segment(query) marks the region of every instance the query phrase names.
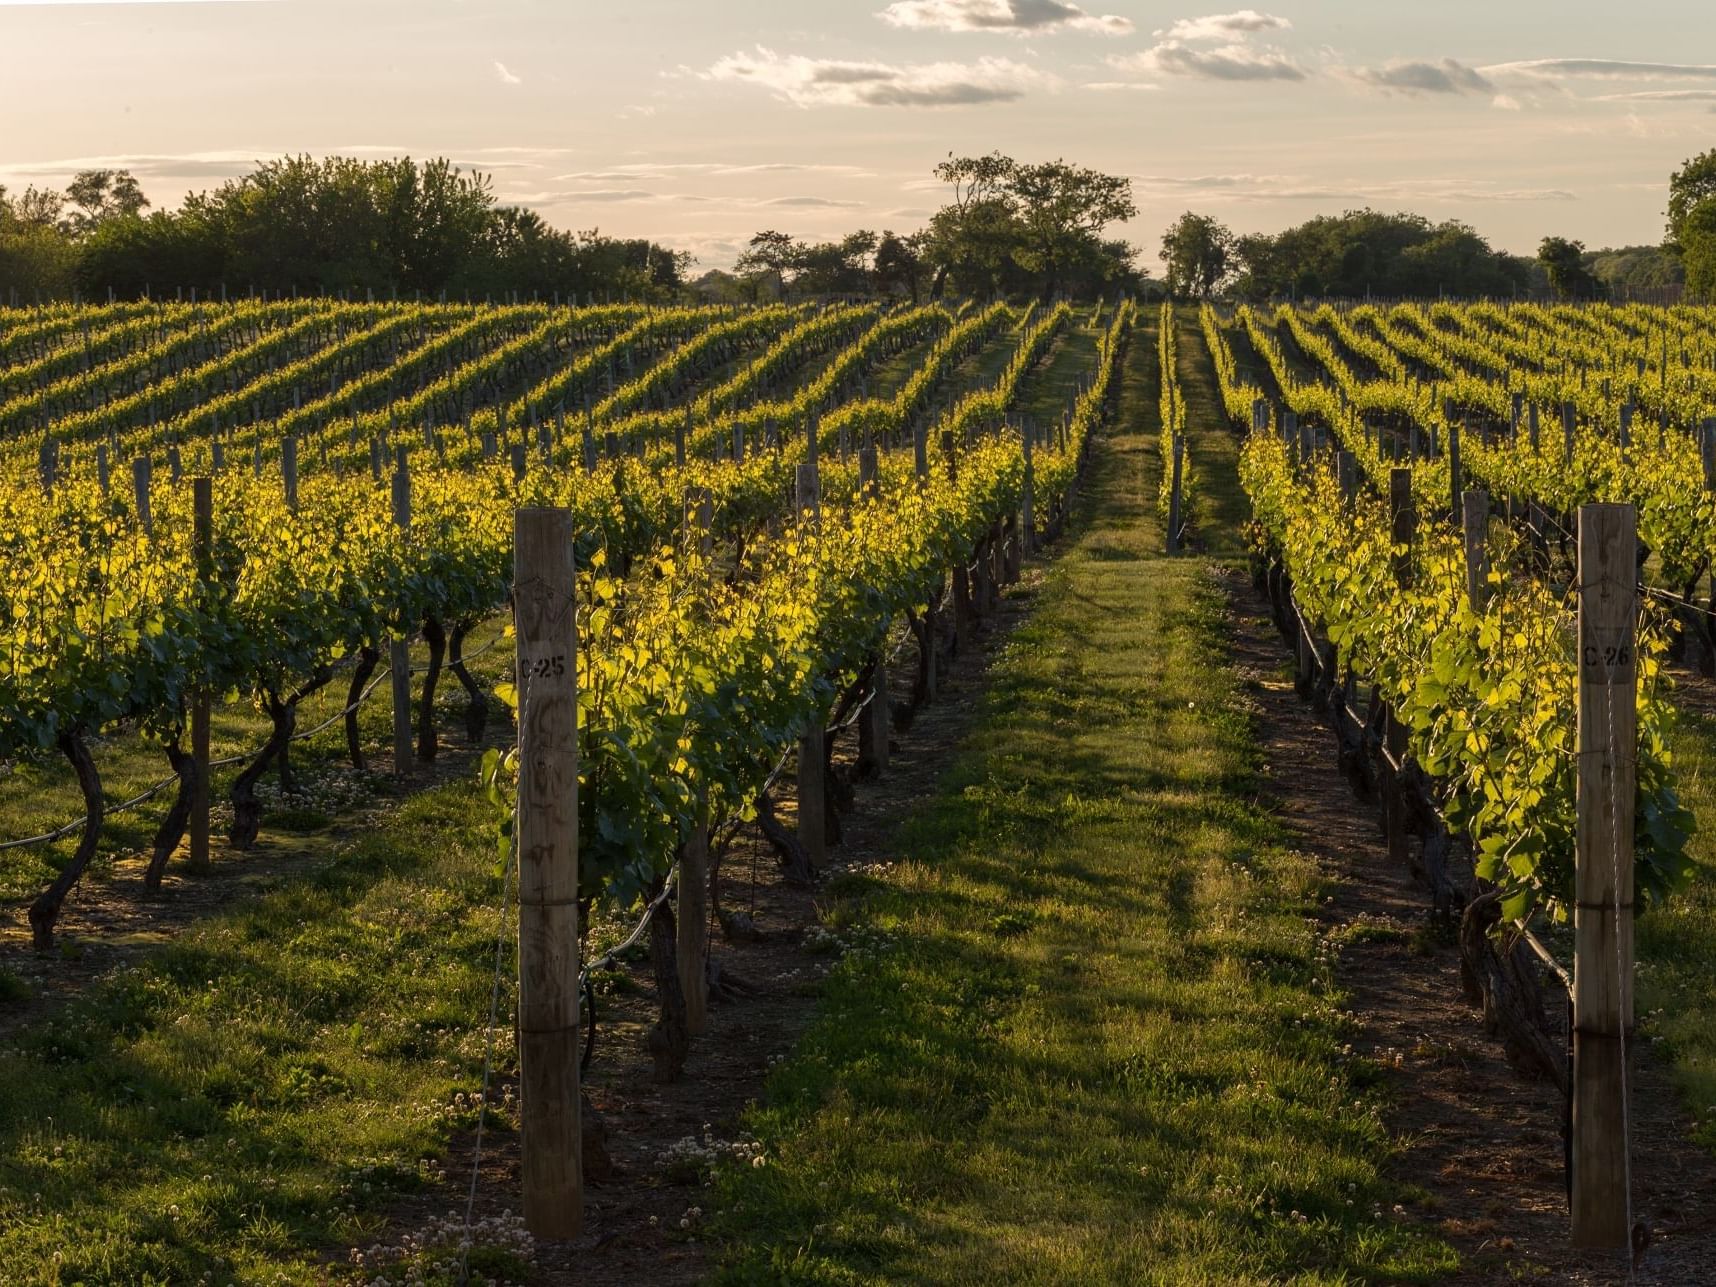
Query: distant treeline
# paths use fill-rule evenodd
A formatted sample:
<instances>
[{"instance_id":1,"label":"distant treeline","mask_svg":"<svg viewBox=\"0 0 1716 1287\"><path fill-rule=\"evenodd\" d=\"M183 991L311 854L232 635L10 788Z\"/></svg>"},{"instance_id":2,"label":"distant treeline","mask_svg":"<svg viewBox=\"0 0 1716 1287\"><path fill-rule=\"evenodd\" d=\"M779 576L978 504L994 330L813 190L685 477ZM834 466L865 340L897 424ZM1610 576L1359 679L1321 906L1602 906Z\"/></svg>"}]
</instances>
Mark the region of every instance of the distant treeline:
<instances>
[{"instance_id":1,"label":"distant treeline","mask_svg":"<svg viewBox=\"0 0 1716 1287\"><path fill-rule=\"evenodd\" d=\"M1187 212L1162 237L1165 284L1152 283L1136 266L1137 249L1105 231L1137 216L1129 180L1065 162L1022 163L1000 154L950 158L933 169L948 188L948 201L916 232L858 230L832 241L808 242L776 229L757 232L731 273L717 270L688 282L691 257L647 240L554 230L532 211L497 204L486 175L463 173L447 161L284 158L186 200L177 212L152 212L131 174L104 169L80 173L64 192L35 188L10 196L0 187L0 301L50 299L265 292L388 297L718 299L892 295L911 297L1144 296L1165 290L1179 297L1457 297L1668 298L1716 296L1716 151L1687 162L1670 180L1670 230L1664 245L1590 251L1577 241L1546 235L1535 258L1501 252L1467 224L1367 209L1322 216L1274 234L1236 235L1211 216Z\"/></svg>"},{"instance_id":2,"label":"distant treeline","mask_svg":"<svg viewBox=\"0 0 1716 1287\"><path fill-rule=\"evenodd\" d=\"M1534 259L1497 250L1470 226L1453 220L1437 224L1419 215L1362 209L1335 216L1320 216L1278 233L1237 236L1210 216L1187 212L1164 235L1161 257L1167 267L1167 288L1182 297L1222 294L1248 299L1327 297L1351 298L1504 297L1620 298L1677 294L1687 279L1682 257L1665 248L1646 246L1588 252L1580 242L1547 236Z\"/></svg>"},{"instance_id":3,"label":"distant treeline","mask_svg":"<svg viewBox=\"0 0 1716 1287\"><path fill-rule=\"evenodd\" d=\"M191 193L177 212L146 212L147 203L131 175L123 171L84 171L63 193L33 188L12 198L0 187L0 300L47 298L121 298L250 292L394 296L507 297L512 293L671 299L680 296L691 257L648 241L555 230L531 210L497 205L486 176L461 172L445 161L291 157L263 164L253 173L203 193Z\"/></svg>"}]
</instances>

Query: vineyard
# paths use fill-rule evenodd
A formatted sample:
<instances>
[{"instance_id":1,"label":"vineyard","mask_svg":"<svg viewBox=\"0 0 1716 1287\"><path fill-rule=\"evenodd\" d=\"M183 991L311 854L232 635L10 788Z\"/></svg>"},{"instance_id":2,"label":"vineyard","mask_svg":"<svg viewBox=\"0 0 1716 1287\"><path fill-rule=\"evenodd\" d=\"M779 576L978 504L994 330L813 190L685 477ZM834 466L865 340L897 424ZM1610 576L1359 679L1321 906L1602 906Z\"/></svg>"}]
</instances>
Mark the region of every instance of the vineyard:
<instances>
[{"instance_id":1,"label":"vineyard","mask_svg":"<svg viewBox=\"0 0 1716 1287\"><path fill-rule=\"evenodd\" d=\"M1707 980L1716 913L1701 833L1716 732L1716 315L1646 305L778 304L746 308L281 300L0 308L0 876L10 923L0 973L0 1066L25 1092L0 1113L0 1257L26 1282L317 1281L967 1281L1024 1256L1016 1281L1221 1280L1351 1281L1516 1270L1512 1249L1404 1212L1381 1058L1358 1057L1339 950L1364 943L1316 921L1325 889L1366 883L1263 801L1261 719L1329 726L1323 765L1350 813L1376 809L1385 865L1420 890L1424 955L1443 950L1472 1044L1497 1039L1494 1082L1531 1078L1569 1112L1574 1185L1574 1241L1642 1253L1662 1191L1629 1179L1627 1069L1660 1066L1650 1113L1691 1115L1659 1160L1698 1177L1716 1114ZM1292 691L1239 678L1247 602L1286 640ZM731 1077L709 1071L804 978L806 1005ZM1031 1193L1035 1216L999 1215L1013 1185ZM1069 1151L1038 1170L1029 1151L1062 1136ZM1560 1109L1539 1118L1560 1168ZM1634 1007L1667 1025L1647 1044ZM254 861L269 883L228 887Z\"/></svg>"}]
</instances>

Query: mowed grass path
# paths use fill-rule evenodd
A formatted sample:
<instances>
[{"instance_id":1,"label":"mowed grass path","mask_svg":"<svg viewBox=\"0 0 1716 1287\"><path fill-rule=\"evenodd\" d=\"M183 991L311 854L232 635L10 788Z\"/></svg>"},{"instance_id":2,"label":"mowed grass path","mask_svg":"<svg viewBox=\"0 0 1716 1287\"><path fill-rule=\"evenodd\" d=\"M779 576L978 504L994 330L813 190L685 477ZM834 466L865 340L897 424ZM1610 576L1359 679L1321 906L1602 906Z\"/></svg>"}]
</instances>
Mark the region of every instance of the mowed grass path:
<instances>
[{"instance_id":1,"label":"mowed grass path","mask_svg":"<svg viewBox=\"0 0 1716 1287\"><path fill-rule=\"evenodd\" d=\"M826 912L833 925L867 924L873 933L833 971L818 1017L750 1122L767 1148L767 1164L720 1176L717 1223L726 1283L928 1283L1368 1282L1430 1279L1456 1267L1451 1250L1394 1219L1395 1194L1378 1171L1391 1146L1360 1069L1342 1058L1343 1020L1312 918L1320 880L1256 801L1256 750L1224 655L1221 594L1202 560L1160 558L1160 528L1143 497L1155 495L1153 346L1147 325L1133 338L1117 432L1099 445L1080 511L1027 620L1003 651L981 719L931 805L903 824L891 872L835 880Z\"/></svg>"}]
</instances>

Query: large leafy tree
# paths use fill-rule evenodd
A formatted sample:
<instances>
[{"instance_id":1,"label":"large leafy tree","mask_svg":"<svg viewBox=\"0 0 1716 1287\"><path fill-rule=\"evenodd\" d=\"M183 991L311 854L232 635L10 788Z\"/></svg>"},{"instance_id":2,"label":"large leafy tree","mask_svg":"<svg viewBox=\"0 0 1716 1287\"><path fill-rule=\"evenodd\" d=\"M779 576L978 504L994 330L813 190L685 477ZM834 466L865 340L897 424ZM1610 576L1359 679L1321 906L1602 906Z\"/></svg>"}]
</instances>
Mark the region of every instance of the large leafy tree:
<instances>
[{"instance_id":1,"label":"large leafy tree","mask_svg":"<svg viewBox=\"0 0 1716 1287\"><path fill-rule=\"evenodd\" d=\"M1100 234L1109 224L1129 220L1137 215L1129 179L1058 161L1013 167L1007 185L1022 232L1019 264L1043 276L1042 294L1053 297L1061 287L1066 273L1077 265L1088 265L1100 252Z\"/></svg>"},{"instance_id":2,"label":"large leafy tree","mask_svg":"<svg viewBox=\"0 0 1716 1287\"><path fill-rule=\"evenodd\" d=\"M1585 259L1585 248L1582 242L1551 236L1543 239L1538 252L1538 260L1543 266L1552 287L1562 299L1596 299L1606 293L1604 285L1587 267Z\"/></svg>"},{"instance_id":3,"label":"large leafy tree","mask_svg":"<svg viewBox=\"0 0 1716 1287\"><path fill-rule=\"evenodd\" d=\"M1669 187L1667 248L1681 255L1685 263L1687 288L1696 296L1707 300L1716 299L1716 148L1688 160L1671 175Z\"/></svg>"},{"instance_id":4,"label":"large leafy tree","mask_svg":"<svg viewBox=\"0 0 1716 1287\"><path fill-rule=\"evenodd\" d=\"M1180 298L1207 298L1229 273L1235 242L1230 230L1212 217L1187 211L1163 235L1160 257L1166 265L1167 286L1170 293Z\"/></svg>"}]
</instances>

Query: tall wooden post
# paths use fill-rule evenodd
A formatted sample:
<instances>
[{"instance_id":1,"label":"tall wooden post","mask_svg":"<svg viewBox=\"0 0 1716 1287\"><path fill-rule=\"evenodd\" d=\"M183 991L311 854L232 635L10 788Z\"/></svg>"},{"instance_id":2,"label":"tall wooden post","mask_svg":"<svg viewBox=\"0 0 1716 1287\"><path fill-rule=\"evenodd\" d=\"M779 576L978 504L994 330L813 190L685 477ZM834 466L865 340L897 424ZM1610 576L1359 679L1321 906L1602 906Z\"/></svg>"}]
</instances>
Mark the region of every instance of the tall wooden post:
<instances>
[{"instance_id":1,"label":"tall wooden post","mask_svg":"<svg viewBox=\"0 0 1716 1287\"><path fill-rule=\"evenodd\" d=\"M394 768L395 776L404 777L414 766L411 709L410 656L408 640L403 635L389 642L389 659L393 716ZM392 514L394 525L407 532L411 522L411 497L408 459L406 449L400 446L397 450L397 465L392 481ZM404 631L407 624L402 622L399 627Z\"/></svg>"},{"instance_id":2,"label":"tall wooden post","mask_svg":"<svg viewBox=\"0 0 1716 1287\"><path fill-rule=\"evenodd\" d=\"M139 456L132 460L132 473L136 512L139 523L146 535L152 535L151 490L151 462L147 456Z\"/></svg>"},{"instance_id":3,"label":"tall wooden post","mask_svg":"<svg viewBox=\"0 0 1716 1287\"><path fill-rule=\"evenodd\" d=\"M1488 550L1488 527L1490 500L1488 492L1482 489L1470 489L1462 494L1462 528L1466 565L1468 603L1473 612L1480 613L1484 610L1488 596L1488 576L1490 568Z\"/></svg>"},{"instance_id":4,"label":"tall wooden post","mask_svg":"<svg viewBox=\"0 0 1716 1287\"><path fill-rule=\"evenodd\" d=\"M688 1034L696 1035L706 1031L708 1002L707 969L709 901L709 828L707 787L700 783L696 818L691 833L681 849L676 926L676 961L685 1005ZM687 507L687 518L702 558L706 563L712 555L712 500L706 488L695 490Z\"/></svg>"},{"instance_id":5,"label":"tall wooden post","mask_svg":"<svg viewBox=\"0 0 1716 1287\"><path fill-rule=\"evenodd\" d=\"M1353 452L1343 449L1337 453L1336 464L1338 485L1344 502L1349 506L1356 500L1358 487L1356 458Z\"/></svg>"},{"instance_id":6,"label":"tall wooden post","mask_svg":"<svg viewBox=\"0 0 1716 1287\"><path fill-rule=\"evenodd\" d=\"M282 474L285 502L288 509L295 511L298 505L298 462L297 441L294 437L288 436L281 441L281 456Z\"/></svg>"},{"instance_id":7,"label":"tall wooden post","mask_svg":"<svg viewBox=\"0 0 1716 1287\"><path fill-rule=\"evenodd\" d=\"M1176 432L1172 438L1172 471L1169 510L1167 518L1166 551L1170 554L1178 552L1180 545L1184 443L1184 436Z\"/></svg>"},{"instance_id":8,"label":"tall wooden post","mask_svg":"<svg viewBox=\"0 0 1716 1287\"><path fill-rule=\"evenodd\" d=\"M523 1203L526 1228L537 1238L570 1239L582 1226L578 1027L578 770L573 517L565 508L520 508L515 515L514 605L517 648L519 764L516 833L519 903L519 1037Z\"/></svg>"},{"instance_id":9,"label":"tall wooden post","mask_svg":"<svg viewBox=\"0 0 1716 1287\"><path fill-rule=\"evenodd\" d=\"M1406 547L1396 551L1394 568L1398 582L1404 588L1412 583L1412 557L1411 548L1416 532L1416 517L1412 493L1412 470L1408 467L1398 467L1391 470L1389 499L1391 519L1391 538L1394 545Z\"/></svg>"},{"instance_id":10,"label":"tall wooden post","mask_svg":"<svg viewBox=\"0 0 1716 1287\"><path fill-rule=\"evenodd\" d=\"M1451 488L1449 515L1457 519L1462 516L1463 492L1463 476L1460 449L1461 449L1462 427L1458 422L1451 422L1448 426L1448 448L1447 457Z\"/></svg>"},{"instance_id":11,"label":"tall wooden post","mask_svg":"<svg viewBox=\"0 0 1716 1287\"><path fill-rule=\"evenodd\" d=\"M820 707L810 713L805 732L799 741L797 782L798 802L798 835L812 868L820 867L826 857L826 734L823 712ZM796 505L800 524L816 527L820 514L820 490L817 464L804 461L796 469Z\"/></svg>"},{"instance_id":12,"label":"tall wooden post","mask_svg":"<svg viewBox=\"0 0 1716 1287\"><path fill-rule=\"evenodd\" d=\"M1633 1018L1633 851L1636 727L1636 512L1630 504L1587 504L1578 514L1578 634L1580 654L1574 938L1575 942L1571 1186L1572 1242L1579 1247L1626 1249L1630 1242L1630 1191L1626 1037Z\"/></svg>"},{"instance_id":13,"label":"tall wooden post","mask_svg":"<svg viewBox=\"0 0 1716 1287\"><path fill-rule=\"evenodd\" d=\"M191 750L194 766L190 807L188 869L196 874L209 871L210 801L210 694L206 674L190 695ZM212 543L212 483L209 477L193 478L193 549L199 581L207 584L213 576Z\"/></svg>"},{"instance_id":14,"label":"tall wooden post","mask_svg":"<svg viewBox=\"0 0 1716 1287\"><path fill-rule=\"evenodd\" d=\"M1028 420L1023 428L1023 452L1024 466L1021 499L1020 528L1020 549L1026 553L1035 552L1038 547L1034 508L1034 444L1036 435L1034 425Z\"/></svg>"}]
</instances>

